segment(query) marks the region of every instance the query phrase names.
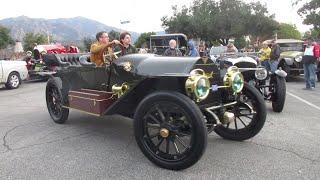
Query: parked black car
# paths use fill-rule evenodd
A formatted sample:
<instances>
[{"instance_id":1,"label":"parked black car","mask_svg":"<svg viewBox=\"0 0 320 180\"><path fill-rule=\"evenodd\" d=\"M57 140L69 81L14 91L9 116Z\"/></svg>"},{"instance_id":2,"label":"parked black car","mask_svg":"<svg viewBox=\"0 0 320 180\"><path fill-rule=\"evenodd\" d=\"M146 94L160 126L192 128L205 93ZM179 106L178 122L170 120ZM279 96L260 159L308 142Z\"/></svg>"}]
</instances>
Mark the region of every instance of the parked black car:
<instances>
[{"instance_id":1,"label":"parked black car","mask_svg":"<svg viewBox=\"0 0 320 180\"><path fill-rule=\"evenodd\" d=\"M239 68L243 75L245 81L249 83L251 86L256 87L263 96L266 101L271 101L272 105L273 112L282 112L284 107L286 94L286 83L285 79L288 74L280 68L273 73L269 72L266 68L260 65L259 59L256 53L232 53L230 54L221 54L215 57L217 62L222 64L225 68L225 69L231 66L235 66Z\"/></svg>"}]
</instances>

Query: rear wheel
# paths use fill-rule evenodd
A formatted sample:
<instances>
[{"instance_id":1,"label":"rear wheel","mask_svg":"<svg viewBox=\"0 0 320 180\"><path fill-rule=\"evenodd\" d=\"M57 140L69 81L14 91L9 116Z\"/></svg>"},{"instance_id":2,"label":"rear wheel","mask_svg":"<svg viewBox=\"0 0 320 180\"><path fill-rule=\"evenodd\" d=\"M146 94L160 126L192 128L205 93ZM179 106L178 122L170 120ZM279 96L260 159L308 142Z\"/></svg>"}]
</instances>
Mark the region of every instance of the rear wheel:
<instances>
[{"instance_id":1,"label":"rear wheel","mask_svg":"<svg viewBox=\"0 0 320 180\"><path fill-rule=\"evenodd\" d=\"M235 114L235 121L225 124L221 124L216 126L214 130L218 135L226 139L239 141L246 140L254 136L261 130L264 125L266 118L266 108L264 100L260 92L256 88L249 85L245 83L239 99L237 104L232 108L226 110Z\"/></svg>"},{"instance_id":2,"label":"rear wheel","mask_svg":"<svg viewBox=\"0 0 320 180\"><path fill-rule=\"evenodd\" d=\"M270 82L271 90L270 88L272 95L271 93L272 107L274 112L282 112L282 111L284 107L286 95L286 89L285 78L277 76L275 76L271 78Z\"/></svg>"},{"instance_id":3,"label":"rear wheel","mask_svg":"<svg viewBox=\"0 0 320 180\"><path fill-rule=\"evenodd\" d=\"M187 168L191 166L199 160L205 151L207 140L207 131L204 122L203 116L197 105L187 97L179 93L163 91L153 93L147 96L138 106L134 116L134 128L136 141L141 150L147 158L155 164L163 168L174 170L178 170Z\"/></svg>"},{"instance_id":4,"label":"rear wheel","mask_svg":"<svg viewBox=\"0 0 320 180\"><path fill-rule=\"evenodd\" d=\"M46 101L48 110L51 117L55 123L63 124L68 118L69 113L69 109L63 107L63 102L67 101L65 95L64 97L60 89L54 79L51 78L47 83L46 90Z\"/></svg>"},{"instance_id":5,"label":"rear wheel","mask_svg":"<svg viewBox=\"0 0 320 180\"><path fill-rule=\"evenodd\" d=\"M21 79L19 73L15 72L11 72L13 73L10 73L6 84L5 83L6 88L10 89L14 89L18 88L21 83Z\"/></svg>"}]
</instances>

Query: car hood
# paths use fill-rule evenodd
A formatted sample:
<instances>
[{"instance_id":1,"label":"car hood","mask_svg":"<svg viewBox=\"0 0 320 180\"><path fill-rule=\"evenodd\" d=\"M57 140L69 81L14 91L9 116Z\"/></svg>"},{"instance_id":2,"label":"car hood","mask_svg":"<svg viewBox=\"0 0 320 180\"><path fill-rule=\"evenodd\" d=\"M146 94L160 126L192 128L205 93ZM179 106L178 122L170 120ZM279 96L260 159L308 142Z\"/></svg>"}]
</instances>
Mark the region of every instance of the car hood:
<instances>
[{"instance_id":1,"label":"car hood","mask_svg":"<svg viewBox=\"0 0 320 180\"><path fill-rule=\"evenodd\" d=\"M283 58L296 58L294 57L299 56L303 55L303 52L299 51L285 51L287 52L283 52L279 55Z\"/></svg>"},{"instance_id":2,"label":"car hood","mask_svg":"<svg viewBox=\"0 0 320 180\"><path fill-rule=\"evenodd\" d=\"M195 64L201 57L172 57L160 56L153 54L129 54L131 55L126 55L119 58L115 61L116 66L121 66L126 64L130 64L131 68L130 72L134 73L141 76L189 76L189 73L193 68Z\"/></svg>"}]
</instances>

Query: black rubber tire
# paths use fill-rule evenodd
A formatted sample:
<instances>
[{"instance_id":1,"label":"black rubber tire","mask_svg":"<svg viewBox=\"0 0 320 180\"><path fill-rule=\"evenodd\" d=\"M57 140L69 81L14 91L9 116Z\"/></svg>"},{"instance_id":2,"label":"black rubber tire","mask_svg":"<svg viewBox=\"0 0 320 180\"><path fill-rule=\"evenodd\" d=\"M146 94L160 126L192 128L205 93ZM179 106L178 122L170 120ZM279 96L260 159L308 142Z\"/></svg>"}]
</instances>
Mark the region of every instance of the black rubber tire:
<instances>
[{"instance_id":1,"label":"black rubber tire","mask_svg":"<svg viewBox=\"0 0 320 180\"><path fill-rule=\"evenodd\" d=\"M270 81L270 87L273 83L274 88L275 88L273 93L272 94L271 98L272 102L272 108L274 112L282 112L282 111L284 107L286 95L286 85L285 78L277 76L273 77L272 77Z\"/></svg>"},{"instance_id":2,"label":"black rubber tire","mask_svg":"<svg viewBox=\"0 0 320 180\"><path fill-rule=\"evenodd\" d=\"M151 94L146 97L141 101L136 110L134 117L134 128L135 138L138 145L143 153L150 161L159 166L166 169L174 170L178 170L185 169L191 166L197 162L201 157L204 153L206 148L207 142L207 130L204 122L204 118L198 106L189 98L182 94L176 92L164 91L159 91ZM143 139L144 137L144 128L146 128L144 125L143 118L148 111L157 103L155 102L165 102L172 103L180 107L186 113L188 117L194 133L191 135L193 140L190 143L190 148L189 148L186 156L180 160L169 160L162 158L155 153L151 149Z\"/></svg>"},{"instance_id":3,"label":"black rubber tire","mask_svg":"<svg viewBox=\"0 0 320 180\"><path fill-rule=\"evenodd\" d=\"M11 89L17 89L21 83L21 79L19 73L15 72L11 72L9 75L8 79L6 85L5 83L6 88Z\"/></svg>"},{"instance_id":4,"label":"black rubber tire","mask_svg":"<svg viewBox=\"0 0 320 180\"><path fill-rule=\"evenodd\" d=\"M241 129L235 130L237 129L231 129L222 125L217 125L215 129L214 130L218 135L226 139L230 140L241 141L246 140L253 137L257 134L258 134L264 125L266 118L266 107L265 102L261 94L256 88L249 85L249 84L245 83L243 88L242 93L248 97L253 99L255 101L252 106L256 112L251 121L247 126ZM238 118L237 115L236 118Z\"/></svg>"},{"instance_id":5,"label":"black rubber tire","mask_svg":"<svg viewBox=\"0 0 320 180\"><path fill-rule=\"evenodd\" d=\"M69 109L67 108L62 107L63 103L64 102L65 102L67 97L62 94L61 90L57 84L55 80L56 79L50 78L47 83L46 88L46 102L48 111L52 119L55 123L61 124L65 123L65 122L68 118L69 113ZM59 109L60 107L60 112L59 114L55 114L53 108L50 103L51 103L51 98L50 93L53 89L54 90L57 92L57 95L60 99L56 105Z\"/></svg>"}]
</instances>

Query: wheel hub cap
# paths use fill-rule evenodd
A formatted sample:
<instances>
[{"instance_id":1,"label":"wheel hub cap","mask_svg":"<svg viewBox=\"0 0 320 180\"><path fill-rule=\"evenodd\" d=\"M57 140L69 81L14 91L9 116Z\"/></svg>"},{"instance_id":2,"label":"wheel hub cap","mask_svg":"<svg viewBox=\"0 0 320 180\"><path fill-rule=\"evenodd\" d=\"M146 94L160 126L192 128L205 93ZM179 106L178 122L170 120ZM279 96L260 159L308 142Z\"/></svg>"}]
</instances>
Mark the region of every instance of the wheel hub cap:
<instances>
[{"instance_id":1,"label":"wheel hub cap","mask_svg":"<svg viewBox=\"0 0 320 180\"><path fill-rule=\"evenodd\" d=\"M164 138L167 138L169 135L169 130L164 128L163 127L160 131L160 135Z\"/></svg>"}]
</instances>

